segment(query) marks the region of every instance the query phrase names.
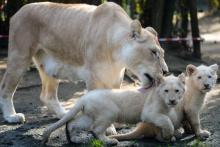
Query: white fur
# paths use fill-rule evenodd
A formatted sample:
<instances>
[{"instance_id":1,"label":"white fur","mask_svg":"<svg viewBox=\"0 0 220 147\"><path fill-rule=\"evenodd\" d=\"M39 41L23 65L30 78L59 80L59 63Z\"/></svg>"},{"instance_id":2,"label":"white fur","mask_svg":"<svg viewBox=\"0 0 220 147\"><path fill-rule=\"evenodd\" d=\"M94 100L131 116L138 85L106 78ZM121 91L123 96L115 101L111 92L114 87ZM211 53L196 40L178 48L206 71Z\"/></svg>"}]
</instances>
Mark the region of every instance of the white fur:
<instances>
[{"instance_id":1,"label":"white fur","mask_svg":"<svg viewBox=\"0 0 220 147\"><path fill-rule=\"evenodd\" d=\"M63 125L70 120L76 118L68 124L72 127L68 127L69 131L86 130L92 130L97 136L101 140L107 144L116 144L117 140L109 138L105 136L105 130L114 122L125 123L129 123L133 124L142 121L146 121L155 124L160 124L159 127L163 128L164 132L162 135L166 138L170 139L172 137L174 129L170 120L166 115L168 110L172 108L167 101L169 97L176 100L177 104L180 99L179 95L184 93L180 91L185 88L179 78L172 76L168 76L170 77L165 78L157 88L153 89L146 93L142 93L137 90L95 90L90 92L83 96L69 112L60 120L46 129L43 135L43 140L46 141L51 133L55 130ZM159 96L158 93L164 94L164 91L159 92L159 90L164 88L165 87L171 91L166 98ZM174 87L180 90L179 94L172 92ZM85 122L85 119L89 120L87 125ZM78 112L82 113L75 117ZM167 110L166 113L160 110ZM79 140L77 139L73 139L74 141ZM154 115L157 117L152 117ZM105 100L102 98L105 97ZM146 109L149 107L150 109Z\"/></svg>"},{"instance_id":2,"label":"white fur","mask_svg":"<svg viewBox=\"0 0 220 147\"><path fill-rule=\"evenodd\" d=\"M6 106L1 107L3 111L5 118L16 116L14 120L22 120L17 123L24 121L23 117L16 115L13 104L13 94L20 79L24 74L30 63L32 58L37 66L42 83L41 100L54 112L60 117L65 112L59 103L57 96L57 90L60 79L66 79L73 81L80 79L84 80L88 90L103 88L120 88L123 77L124 69L128 68L137 74L144 86L149 84L149 79L143 74L149 74L154 80L163 71L169 71L164 58L164 52L157 40L153 29L147 29L143 28L138 20L132 20L120 6L110 2L104 3L99 6L94 6L83 4L62 4L47 2L40 2L24 5L10 20L8 59L7 68L0 85L0 94L3 99L9 99L6 102L2 99L1 103ZM155 50L160 58L154 58L151 49ZM6 121L11 122L11 120L6 119ZM140 65L143 69L140 70Z\"/></svg>"},{"instance_id":3,"label":"white fur","mask_svg":"<svg viewBox=\"0 0 220 147\"><path fill-rule=\"evenodd\" d=\"M200 120L200 115L201 109L204 104L204 100L207 92L208 92L213 88L215 84L217 79L217 75L216 73L218 69L218 64L214 64L210 66L206 66L202 65L198 67L196 67L193 65L188 65L186 69L186 72L187 76L185 81L186 85L186 90L184 94L184 98L179 102L175 108L170 109L168 115L174 125L175 131L174 133L177 138L180 138L182 134L179 132L179 128L183 125L185 131L189 133L193 133L202 140L207 138L211 134L207 131L201 129ZM153 137L157 136L161 134L161 131L162 130L158 129L157 125L153 125L148 123L140 123L133 131L126 134L114 135L110 137L115 138L119 140L123 140L136 139L143 137ZM204 89L204 84L208 84L210 85L209 89ZM146 107L147 109L151 109L150 107ZM211 75L211 78L207 77ZM202 77L198 79L198 76ZM152 118L156 117L152 115Z\"/></svg>"}]
</instances>

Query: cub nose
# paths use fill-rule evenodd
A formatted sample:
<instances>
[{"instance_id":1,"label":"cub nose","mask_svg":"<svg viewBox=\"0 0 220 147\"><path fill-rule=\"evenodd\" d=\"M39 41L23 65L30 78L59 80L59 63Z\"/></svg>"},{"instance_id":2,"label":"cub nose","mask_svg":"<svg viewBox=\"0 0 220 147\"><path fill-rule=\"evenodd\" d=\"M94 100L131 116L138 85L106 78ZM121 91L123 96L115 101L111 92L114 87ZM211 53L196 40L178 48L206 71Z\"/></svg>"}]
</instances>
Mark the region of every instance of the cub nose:
<instances>
[{"instance_id":1,"label":"cub nose","mask_svg":"<svg viewBox=\"0 0 220 147\"><path fill-rule=\"evenodd\" d=\"M174 100L170 100L168 101L172 104L176 104L176 101Z\"/></svg>"},{"instance_id":2,"label":"cub nose","mask_svg":"<svg viewBox=\"0 0 220 147\"><path fill-rule=\"evenodd\" d=\"M210 85L208 84L204 84L204 87L207 89L211 88L210 87Z\"/></svg>"}]
</instances>

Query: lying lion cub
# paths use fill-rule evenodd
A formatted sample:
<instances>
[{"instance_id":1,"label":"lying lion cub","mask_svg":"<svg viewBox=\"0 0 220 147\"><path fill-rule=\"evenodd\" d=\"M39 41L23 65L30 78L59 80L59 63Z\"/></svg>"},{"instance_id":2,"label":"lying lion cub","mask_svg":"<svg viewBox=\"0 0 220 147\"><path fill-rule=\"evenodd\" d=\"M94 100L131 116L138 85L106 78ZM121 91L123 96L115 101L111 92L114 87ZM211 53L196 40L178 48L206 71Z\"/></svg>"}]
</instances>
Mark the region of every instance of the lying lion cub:
<instances>
[{"instance_id":1,"label":"lying lion cub","mask_svg":"<svg viewBox=\"0 0 220 147\"><path fill-rule=\"evenodd\" d=\"M107 128L114 122L135 124L141 121L144 121L152 123L162 128L163 132L164 138L170 138L173 136L174 128L170 119L166 116L169 111L169 108L176 105L183 95L184 91L184 77L182 76L177 77L173 76L167 76L169 77L160 78L158 81L158 87L152 89L147 92L143 93L138 90L95 90L88 93L78 100L75 106L60 120L46 129L43 135L43 141L45 142L53 131L62 126L67 122L74 118L73 122L69 123L71 126L70 130L92 130L96 137L102 141L107 144L116 144L119 142L115 139L111 139L105 136L105 132ZM76 117L76 116L80 111L81 113ZM149 107L151 109L146 109Z\"/></svg>"},{"instance_id":2,"label":"lying lion cub","mask_svg":"<svg viewBox=\"0 0 220 147\"><path fill-rule=\"evenodd\" d=\"M207 66L202 65L198 67L196 67L193 65L188 65L186 69L187 76L186 79L186 92L185 92L183 100L179 102L179 104L173 109L169 112L169 116L172 121L174 125L175 129L178 129L181 125L184 120L184 124L189 124L184 126L185 131L187 132L189 128L190 127L195 135L201 139L205 139L205 138L209 137L210 133L208 131L204 130L201 129L200 121L199 117L200 115L200 111L204 103L205 96L207 92L208 92L213 88L216 83L217 78L217 74L216 73L218 69L218 64L213 64L215 65ZM110 136L112 138L114 138L118 140L125 140L136 139L144 137L153 137L157 136L161 132L159 128L154 126L154 125L147 123L142 123L138 124L134 131L131 132L126 134L122 134ZM177 130L176 133L178 133Z\"/></svg>"}]
</instances>

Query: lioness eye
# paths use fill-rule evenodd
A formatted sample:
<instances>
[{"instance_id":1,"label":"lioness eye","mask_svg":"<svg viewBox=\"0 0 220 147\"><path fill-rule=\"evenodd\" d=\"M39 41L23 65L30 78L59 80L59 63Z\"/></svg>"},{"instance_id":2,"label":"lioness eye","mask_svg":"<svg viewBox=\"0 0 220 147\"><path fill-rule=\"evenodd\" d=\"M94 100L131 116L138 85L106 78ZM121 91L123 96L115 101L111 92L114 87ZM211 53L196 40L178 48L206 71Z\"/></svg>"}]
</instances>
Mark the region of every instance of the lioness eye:
<instances>
[{"instance_id":1,"label":"lioness eye","mask_svg":"<svg viewBox=\"0 0 220 147\"><path fill-rule=\"evenodd\" d=\"M157 52L155 50L151 50L152 54L157 55Z\"/></svg>"},{"instance_id":2,"label":"lioness eye","mask_svg":"<svg viewBox=\"0 0 220 147\"><path fill-rule=\"evenodd\" d=\"M167 94L169 90L165 89L167 90L164 90Z\"/></svg>"},{"instance_id":3,"label":"lioness eye","mask_svg":"<svg viewBox=\"0 0 220 147\"><path fill-rule=\"evenodd\" d=\"M212 78L211 74L210 76L209 74L208 78Z\"/></svg>"},{"instance_id":4,"label":"lioness eye","mask_svg":"<svg viewBox=\"0 0 220 147\"><path fill-rule=\"evenodd\" d=\"M201 76L198 76L198 79L201 79Z\"/></svg>"},{"instance_id":5,"label":"lioness eye","mask_svg":"<svg viewBox=\"0 0 220 147\"><path fill-rule=\"evenodd\" d=\"M180 91L177 89L174 91L177 93Z\"/></svg>"}]
</instances>

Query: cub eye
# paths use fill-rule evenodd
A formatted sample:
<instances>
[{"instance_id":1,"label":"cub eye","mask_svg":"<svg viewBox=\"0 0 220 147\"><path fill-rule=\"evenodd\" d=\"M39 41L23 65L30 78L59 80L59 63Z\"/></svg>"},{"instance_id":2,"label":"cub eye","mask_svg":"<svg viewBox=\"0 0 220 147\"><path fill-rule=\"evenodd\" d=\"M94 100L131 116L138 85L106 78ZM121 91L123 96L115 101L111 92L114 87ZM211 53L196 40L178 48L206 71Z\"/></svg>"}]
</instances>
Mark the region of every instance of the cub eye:
<instances>
[{"instance_id":1,"label":"cub eye","mask_svg":"<svg viewBox=\"0 0 220 147\"><path fill-rule=\"evenodd\" d=\"M177 89L174 91L177 93L180 91Z\"/></svg>"},{"instance_id":2,"label":"cub eye","mask_svg":"<svg viewBox=\"0 0 220 147\"><path fill-rule=\"evenodd\" d=\"M208 78L212 78L211 74L210 76L209 74Z\"/></svg>"},{"instance_id":3,"label":"cub eye","mask_svg":"<svg viewBox=\"0 0 220 147\"><path fill-rule=\"evenodd\" d=\"M198 79L201 79L203 77L199 76L198 75Z\"/></svg>"},{"instance_id":4,"label":"cub eye","mask_svg":"<svg viewBox=\"0 0 220 147\"><path fill-rule=\"evenodd\" d=\"M170 91L166 89L164 91L167 93Z\"/></svg>"}]
</instances>

